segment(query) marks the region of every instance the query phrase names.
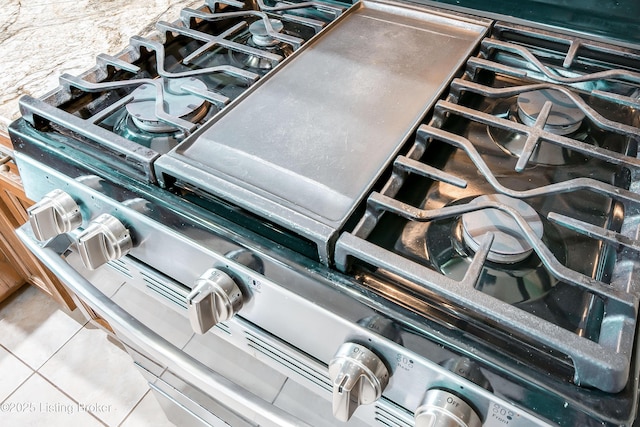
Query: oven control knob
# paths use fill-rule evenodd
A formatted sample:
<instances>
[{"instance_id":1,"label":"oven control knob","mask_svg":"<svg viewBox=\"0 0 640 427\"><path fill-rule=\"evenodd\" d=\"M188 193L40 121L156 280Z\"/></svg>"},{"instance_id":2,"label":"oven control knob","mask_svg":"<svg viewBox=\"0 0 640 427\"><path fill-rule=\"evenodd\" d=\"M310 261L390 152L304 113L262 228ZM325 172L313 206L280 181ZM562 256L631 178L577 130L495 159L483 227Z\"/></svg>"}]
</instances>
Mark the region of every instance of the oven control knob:
<instances>
[{"instance_id":1,"label":"oven control knob","mask_svg":"<svg viewBox=\"0 0 640 427\"><path fill-rule=\"evenodd\" d=\"M427 391L422 403L417 409L415 413L415 423L416 427L481 427L482 423L477 413L467 402L456 395L444 390L438 389L432 389Z\"/></svg>"},{"instance_id":2,"label":"oven control knob","mask_svg":"<svg viewBox=\"0 0 640 427\"><path fill-rule=\"evenodd\" d=\"M82 222L82 218L80 210L74 199L68 194L62 190L56 189L47 194L37 203L27 210L30 224L37 239L41 241L45 241L64 233L69 232L79 227Z\"/></svg>"},{"instance_id":3,"label":"oven control knob","mask_svg":"<svg viewBox=\"0 0 640 427\"><path fill-rule=\"evenodd\" d=\"M340 346L334 357L329 364L329 375L333 384L333 414L339 420L344 422L348 421L357 407L362 404L370 404L379 399L389 380L389 371L383 361L374 352L363 346L355 343L347 342Z\"/></svg>"},{"instance_id":4,"label":"oven control knob","mask_svg":"<svg viewBox=\"0 0 640 427\"><path fill-rule=\"evenodd\" d=\"M127 254L132 248L132 240L128 229L116 218L108 214L102 214L92 221L89 224L77 237L77 245L83 264L87 269L94 270L106 263L120 258Z\"/></svg>"},{"instance_id":5,"label":"oven control knob","mask_svg":"<svg viewBox=\"0 0 640 427\"><path fill-rule=\"evenodd\" d=\"M196 280L194 288L187 297L189 319L192 327L196 333L203 334L218 323L228 320L237 312L242 308L243 302L242 292L236 282L227 273L215 268L210 268Z\"/></svg>"}]
</instances>

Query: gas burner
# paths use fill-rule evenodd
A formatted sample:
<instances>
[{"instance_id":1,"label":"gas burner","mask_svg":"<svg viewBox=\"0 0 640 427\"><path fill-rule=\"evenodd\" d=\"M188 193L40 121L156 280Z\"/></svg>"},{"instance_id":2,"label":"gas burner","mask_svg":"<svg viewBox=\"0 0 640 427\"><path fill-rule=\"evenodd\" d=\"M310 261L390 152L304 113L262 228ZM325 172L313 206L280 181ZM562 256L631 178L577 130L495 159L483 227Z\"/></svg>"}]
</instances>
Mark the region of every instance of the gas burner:
<instances>
[{"instance_id":1,"label":"gas burner","mask_svg":"<svg viewBox=\"0 0 640 427\"><path fill-rule=\"evenodd\" d=\"M249 31L251 35L251 40L255 46L266 47L272 47L280 43L279 41L271 36L267 30L266 25L264 20L260 19L252 23L249 27ZM281 21L274 19L268 19L274 32L280 33L285 28Z\"/></svg>"},{"instance_id":2,"label":"gas burner","mask_svg":"<svg viewBox=\"0 0 640 427\"><path fill-rule=\"evenodd\" d=\"M125 108L115 115L113 131L119 135L162 154L167 153L186 137L186 133L175 125L163 121L156 116L156 106L157 86L150 84L143 84L132 92L132 101L126 104ZM186 86L195 91L207 91L205 83L195 78L165 79L163 89L163 106L164 112L173 117L177 117L193 123L198 123L218 111L201 97L184 91Z\"/></svg>"},{"instance_id":3,"label":"gas burner","mask_svg":"<svg viewBox=\"0 0 640 427\"><path fill-rule=\"evenodd\" d=\"M485 234L490 232L494 234L494 240L486 261L476 289L510 304L516 304L534 301L544 296L556 286L558 280L551 275L526 241L514 220L507 214L496 209L486 209L468 213L458 217L432 221L425 230L425 248L430 265L445 275L455 280L462 280L470 267L474 254ZM500 195L485 195L474 199L466 198L453 202L448 206L485 201L494 201L508 206L520 212L536 234L548 246L559 261L564 262L566 258L565 249L561 239L554 227L539 216L531 206L519 200Z\"/></svg>"},{"instance_id":4,"label":"gas burner","mask_svg":"<svg viewBox=\"0 0 640 427\"><path fill-rule=\"evenodd\" d=\"M568 135L578 130L581 125L585 115L568 96L559 91L550 89L532 91L523 93L517 96L518 116L525 125L533 126L544 106L547 102L551 102L552 106L547 119L544 125L544 129L549 132L558 135Z\"/></svg>"},{"instance_id":5,"label":"gas burner","mask_svg":"<svg viewBox=\"0 0 640 427\"><path fill-rule=\"evenodd\" d=\"M188 86L192 89L202 92L206 91L207 87L205 83L193 77L188 78L166 79L163 83L163 108L168 115L181 118L194 123L199 122L207 113L208 105L202 97L185 91L184 87ZM156 114L157 108L156 102L157 90L156 86L149 84L142 84L132 94L133 100L126 105L126 109L134 124L141 130L152 133L165 133L179 131L178 127L159 119Z\"/></svg>"},{"instance_id":6,"label":"gas burner","mask_svg":"<svg viewBox=\"0 0 640 427\"><path fill-rule=\"evenodd\" d=\"M252 23L249 27L249 31L250 35L246 41L246 44L251 47L260 49L264 51L284 57L290 56L294 50L289 44L280 41L270 35L267 31L264 20L260 19ZM245 67L266 71L272 69L275 65L272 60L252 54L238 51L229 52L233 60ZM280 33L284 30L284 26L281 21L274 19L270 19L269 21L274 31Z\"/></svg>"},{"instance_id":7,"label":"gas burner","mask_svg":"<svg viewBox=\"0 0 640 427\"><path fill-rule=\"evenodd\" d=\"M186 134L182 131L176 130L165 132L150 132L140 129L137 124L127 112L123 109L124 113L119 114L115 125L112 130L117 134L140 145L151 149L161 154L166 154L185 138Z\"/></svg>"},{"instance_id":8,"label":"gas burner","mask_svg":"<svg viewBox=\"0 0 640 427\"><path fill-rule=\"evenodd\" d=\"M533 126L544 104L548 101L554 103L543 129L556 135L569 137L580 142L584 142L594 146L598 146L596 139L592 136L588 126L584 121L585 115L566 95L561 92L551 89L526 92L517 96L502 99L492 106L490 111L492 115L530 126ZM543 141L539 143L529 160L530 164L552 165L556 166L560 165L580 163L585 161L586 157L560 146ZM528 136L512 130L489 126L488 132L493 141L505 152L516 157L521 157Z\"/></svg>"},{"instance_id":9,"label":"gas burner","mask_svg":"<svg viewBox=\"0 0 640 427\"><path fill-rule=\"evenodd\" d=\"M484 209L466 213L461 217L462 233L464 242L473 252L477 251L486 235L493 232L494 238L487 259L497 263L515 263L523 260L529 256L533 250L513 217L499 209ZM503 195L495 194L477 197L473 202L496 202L507 206L517 211L533 230L538 238L543 236L543 225L536 211L525 202Z\"/></svg>"}]
</instances>

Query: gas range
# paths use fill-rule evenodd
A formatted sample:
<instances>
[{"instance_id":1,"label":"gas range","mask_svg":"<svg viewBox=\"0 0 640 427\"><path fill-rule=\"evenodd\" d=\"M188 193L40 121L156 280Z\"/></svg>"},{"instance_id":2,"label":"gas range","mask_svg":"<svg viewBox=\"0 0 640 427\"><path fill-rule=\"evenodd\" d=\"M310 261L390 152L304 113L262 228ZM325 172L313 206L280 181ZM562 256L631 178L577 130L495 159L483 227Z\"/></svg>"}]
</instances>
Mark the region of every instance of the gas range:
<instances>
[{"instance_id":1,"label":"gas range","mask_svg":"<svg viewBox=\"0 0 640 427\"><path fill-rule=\"evenodd\" d=\"M21 98L22 117L9 128L27 194L38 202L30 211L30 222L17 231L23 240L77 295L107 319L157 393L179 424L204 422L209 425L538 425L631 425L636 417L638 395L637 332L640 204L638 169L640 53L637 47L510 20L494 20L483 12L385 1L245 3L229 0L182 11L179 21L158 23L154 39L135 38L119 55L98 55L97 66L80 76L62 75L60 87L42 98ZM319 396L326 405L308 409L304 403Z\"/></svg>"}]
</instances>

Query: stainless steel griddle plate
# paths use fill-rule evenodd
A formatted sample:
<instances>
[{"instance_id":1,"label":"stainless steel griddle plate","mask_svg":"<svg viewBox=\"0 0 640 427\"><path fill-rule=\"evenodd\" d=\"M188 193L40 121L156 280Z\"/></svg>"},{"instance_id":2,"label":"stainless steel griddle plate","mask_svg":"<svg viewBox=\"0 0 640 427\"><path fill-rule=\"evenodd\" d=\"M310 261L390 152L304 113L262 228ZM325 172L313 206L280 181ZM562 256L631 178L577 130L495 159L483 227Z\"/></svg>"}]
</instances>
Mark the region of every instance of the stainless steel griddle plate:
<instances>
[{"instance_id":1,"label":"stainless steel griddle plate","mask_svg":"<svg viewBox=\"0 0 640 427\"><path fill-rule=\"evenodd\" d=\"M162 183L164 173L196 186L288 228L318 244L321 258L329 243L418 124L485 33L489 21L472 20L427 9L380 2L362 2L354 6L340 19L275 71L168 155L156 162L156 171Z\"/></svg>"}]
</instances>

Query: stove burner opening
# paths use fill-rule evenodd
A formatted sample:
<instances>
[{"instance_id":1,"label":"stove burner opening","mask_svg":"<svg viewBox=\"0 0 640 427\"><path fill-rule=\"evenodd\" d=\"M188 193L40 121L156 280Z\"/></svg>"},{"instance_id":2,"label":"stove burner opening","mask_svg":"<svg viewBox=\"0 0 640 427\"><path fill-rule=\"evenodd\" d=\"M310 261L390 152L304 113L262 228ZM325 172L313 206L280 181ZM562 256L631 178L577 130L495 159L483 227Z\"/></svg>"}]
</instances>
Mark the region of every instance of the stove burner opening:
<instances>
[{"instance_id":1,"label":"stove burner opening","mask_svg":"<svg viewBox=\"0 0 640 427\"><path fill-rule=\"evenodd\" d=\"M534 125L542 109L547 102L552 102L551 110L544 126L545 131L558 135L567 135L573 133L579 129L585 116L581 109L577 107L573 101L566 95L559 91L551 89L546 89L534 91L526 92L517 96L517 100L518 116L524 124L530 126Z\"/></svg>"},{"instance_id":2,"label":"stove burner opening","mask_svg":"<svg viewBox=\"0 0 640 427\"><path fill-rule=\"evenodd\" d=\"M515 263L523 260L529 256L533 250L513 217L499 209L484 209L466 213L461 217L463 241L473 252L477 251L486 234L494 233L494 240L487 258L490 261L498 263ZM473 202L496 202L517 210L534 231L537 237L541 238L543 234L543 224L535 210L525 202L503 195L496 194L477 197Z\"/></svg>"},{"instance_id":3,"label":"stove burner opening","mask_svg":"<svg viewBox=\"0 0 640 427\"><path fill-rule=\"evenodd\" d=\"M458 217L432 221L425 224L426 228L422 229L425 254L430 266L446 276L456 280L462 280L470 267L475 252L486 233L490 232L494 233L494 240L480 279L476 285L476 289L507 303L520 306L542 300L554 289L559 282L546 268L526 240L520 229L510 216L496 209L485 209L476 213L468 213ZM566 248L555 227L542 217L527 203L503 195L488 195L454 201L446 206L490 200L505 204L519 211L528 222L535 233L561 263L566 262Z\"/></svg>"},{"instance_id":4,"label":"stove burner opening","mask_svg":"<svg viewBox=\"0 0 640 427\"><path fill-rule=\"evenodd\" d=\"M269 47L277 45L279 41L271 36L268 32L264 20L260 19L252 23L249 27L249 31L251 35L251 40L256 46ZM272 28L275 32L280 33L283 31L284 27L283 23L276 19L269 19Z\"/></svg>"},{"instance_id":5,"label":"stove burner opening","mask_svg":"<svg viewBox=\"0 0 640 427\"><path fill-rule=\"evenodd\" d=\"M188 135L175 124L167 123L156 116L156 105L157 87L152 84L143 84L132 92L132 100L116 114L111 122L115 133L161 154L167 153L181 142ZM212 105L201 97L185 91L184 87L188 87L194 91L204 92L208 89L205 83L193 77L165 80L163 88L163 109L166 114L193 123L200 123L217 111Z\"/></svg>"},{"instance_id":6,"label":"stove burner opening","mask_svg":"<svg viewBox=\"0 0 640 427\"><path fill-rule=\"evenodd\" d=\"M585 120L585 114L564 93L551 89L527 92L501 100L492 104L488 112L492 115L529 126L533 126L546 102L549 101L553 104L546 122L544 126L544 130L559 136L563 136L595 146L601 145L594 136L589 121ZM583 163L588 160L586 156L546 141L540 141L529 160L529 164L535 164L556 166ZM505 153L520 158L527 140L527 135L509 129L487 126L488 135Z\"/></svg>"},{"instance_id":7,"label":"stove burner opening","mask_svg":"<svg viewBox=\"0 0 640 427\"><path fill-rule=\"evenodd\" d=\"M183 87L188 86L198 91L206 92L207 88L205 83L195 78L185 78L165 80L163 96L164 111L170 116L177 117L193 122L197 122L207 113L206 102L202 97L184 91ZM165 122L159 119L156 114L156 102L157 90L155 86L150 84L142 84L132 94L133 100L126 105L126 109L132 120L138 128L147 132L158 133L174 132L180 129L176 126Z\"/></svg>"},{"instance_id":8,"label":"stove burner opening","mask_svg":"<svg viewBox=\"0 0 640 427\"><path fill-rule=\"evenodd\" d=\"M264 20L260 19L249 25L249 35L245 42L247 46L259 49L272 54L278 55L284 58L288 57L293 53L293 49L290 45L275 38L268 33L266 27ZM252 53L236 51L230 51L232 61L238 64L242 67L247 67L254 70L267 71L271 69L276 65L272 60ZM273 30L278 33L284 32L284 24L279 20L271 18L269 21Z\"/></svg>"}]
</instances>

